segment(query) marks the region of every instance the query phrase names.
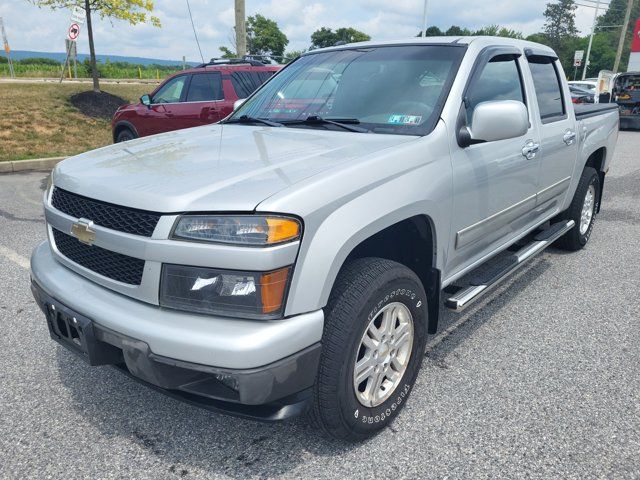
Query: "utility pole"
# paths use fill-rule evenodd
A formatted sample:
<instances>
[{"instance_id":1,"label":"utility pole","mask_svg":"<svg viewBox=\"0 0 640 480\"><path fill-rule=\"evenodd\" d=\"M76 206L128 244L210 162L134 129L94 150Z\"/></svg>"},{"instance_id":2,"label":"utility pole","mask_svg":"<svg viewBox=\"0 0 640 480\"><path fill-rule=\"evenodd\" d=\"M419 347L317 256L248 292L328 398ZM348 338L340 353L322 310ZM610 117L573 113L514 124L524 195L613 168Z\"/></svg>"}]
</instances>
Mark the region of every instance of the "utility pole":
<instances>
[{"instance_id":1,"label":"utility pole","mask_svg":"<svg viewBox=\"0 0 640 480\"><path fill-rule=\"evenodd\" d=\"M585 64L582 75L582 80L585 80L590 61L590 54L594 35L595 31L596 25L600 4L600 0L597 0L591 32L587 51Z\"/></svg>"},{"instance_id":2,"label":"utility pole","mask_svg":"<svg viewBox=\"0 0 640 480\"><path fill-rule=\"evenodd\" d=\"M11 56L11 51L6 34L2 17L0 17L0 32L2 36L2 40L5 52L7 56L8 63L10 76L11 78L15 78L15 73Z\"/></svg>"},{"instance_id":3,"label":"utility pole","mask_svg":"<svg viewBox=\"0 0 640 480\"><path fill-rule=\"evenodd\" d=\"M633 0L627 0L627 8L624 21L620 35L616 56L614 65L613 70L614 74L618 72L619 65L621 58L628 27L631 13L633 5Z\"/></svg>"},{"instance_id":4,"label":"utility pole","mask_svg":"<svg viewBox=\"0 0 640 480\"><path fill-rule=\"evenodd\" d=\"M421 35L422 37L426 37L427 23L427 18L428 0L424 0L423 12L422 21L422 26Z\"/></svg>"},{"instance_id":5,"label":"utility pole","mask_svg":"<svg viewBox=\"0 0 640 480\"><path fill-rule=\"evenodd\" d=\"M245 0L235 0L235 23L236 45L236 52L238 57L241 58L247 53L246 46L246 33Z\"/></svg>"}]
</instances>

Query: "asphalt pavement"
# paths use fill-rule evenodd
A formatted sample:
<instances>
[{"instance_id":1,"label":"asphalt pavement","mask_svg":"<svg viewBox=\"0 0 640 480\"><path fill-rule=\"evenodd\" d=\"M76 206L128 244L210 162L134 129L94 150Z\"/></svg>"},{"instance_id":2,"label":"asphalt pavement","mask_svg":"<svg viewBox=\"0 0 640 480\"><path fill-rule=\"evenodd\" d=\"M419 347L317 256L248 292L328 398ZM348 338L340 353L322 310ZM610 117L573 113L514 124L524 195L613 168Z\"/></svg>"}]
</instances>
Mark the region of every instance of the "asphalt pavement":
<instances>
[{"instance_id":1,"label":"asphalt pavement","mask_svg":"<svg viewBox=\"0 0 640 480\"><path fill-rule=\"evenodd\" d=\"M392 427L367 442L351 445L327 441L301 419L279 424L264 424L220 415L189 406L142 386L110 367L89 367L50 340L43 317L33 300L29 289L28 257L33 248L45 238L41 199L48 174L41 172L0 175L0 479L90 478L185 479L224 478L563 478L640 478L640 149L640 132L621 132L615 157L606 180L602 210L587 248L574 254L550 248L480 304L460 314L444 312L439 334L431 337L421 372L409 402Z\"/></svg>"}]
</instances>

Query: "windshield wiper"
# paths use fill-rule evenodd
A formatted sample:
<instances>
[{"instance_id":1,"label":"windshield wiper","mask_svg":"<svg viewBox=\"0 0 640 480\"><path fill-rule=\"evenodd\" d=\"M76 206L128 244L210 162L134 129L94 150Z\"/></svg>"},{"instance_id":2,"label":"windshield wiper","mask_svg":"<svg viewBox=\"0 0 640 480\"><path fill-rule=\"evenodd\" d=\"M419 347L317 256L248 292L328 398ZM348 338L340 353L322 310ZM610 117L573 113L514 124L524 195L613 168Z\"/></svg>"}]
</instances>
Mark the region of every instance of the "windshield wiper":
<instances>
[{"instance_id":1,"label":"windshield wiper","mask_svg":"<svg viewBox=\"0 0 640 480\"><path fill-rule=\"evenodd\" d=\"M318 125L327 124L334 125L353 132L362 133L366 133L370 130L360 127L354 126L361 122L355 118L337 118L333 119L325 118L315 115L311 115L304 119L283 121L284 126L301 124L312 125Z\"/></svg>"},{"instance_id":2,"label":"windshield wiper","mask_svg":"<svg viewBox=\"0 0 640 480\"><path fill-rule=\"evenodd\" d=\"M245 124L254 123L260 123L269 126L276 127L280 127L285 126L281 123L275 122L267 119L242 115L242 116L228 120L223 123L247 123Z\"/></svg>"}]
</instances>

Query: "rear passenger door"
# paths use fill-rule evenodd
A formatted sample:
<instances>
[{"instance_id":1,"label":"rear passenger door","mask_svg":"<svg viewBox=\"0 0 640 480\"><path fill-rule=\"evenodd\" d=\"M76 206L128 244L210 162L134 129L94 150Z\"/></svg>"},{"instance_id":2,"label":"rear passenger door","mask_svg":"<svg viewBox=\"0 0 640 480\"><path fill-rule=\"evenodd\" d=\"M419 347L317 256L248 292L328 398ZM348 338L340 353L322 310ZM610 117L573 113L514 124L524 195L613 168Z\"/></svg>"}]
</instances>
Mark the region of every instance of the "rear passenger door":
<instances>
[{"instance_id":1,"label":"rear passenger door","mask_svg":"<svg viewBox=\"0 0 640 480\"><path fill-rule=\"evenodd\" d=\"M447 271L449 277L458 274L502 246L534 223L539 164L536 152L530 152L525 156L525 147L537 145L539 141L536 122L530 122L529 129L523 136L510 139L473 144L463 148L459 147L453 134L452 154L453 184L452 240L448 250ZM515 100L525 103L531 120L532 112L523 72L526 65L520 51L514 47L489 47L480 54L465 91L460 113L461 126L470 126L475 107L482 102L502 100Z\"/></svg>"},{"instance_id":2,"label":"rear passenger door","mask_svg":"<svg viewBox=\"0 0 640 480\"><path fill-rule=\"evenodd\" d=\"M541 217L547 216L560 206L569 187L577 155L577 135L575 117L568 90L565 90L562 68L556 58L540 53L528 52L527 58L535 93L537 115L540 125L540 150L538 163L540 184L537 196L538 211Z\"/></svg>"}]
</instances>

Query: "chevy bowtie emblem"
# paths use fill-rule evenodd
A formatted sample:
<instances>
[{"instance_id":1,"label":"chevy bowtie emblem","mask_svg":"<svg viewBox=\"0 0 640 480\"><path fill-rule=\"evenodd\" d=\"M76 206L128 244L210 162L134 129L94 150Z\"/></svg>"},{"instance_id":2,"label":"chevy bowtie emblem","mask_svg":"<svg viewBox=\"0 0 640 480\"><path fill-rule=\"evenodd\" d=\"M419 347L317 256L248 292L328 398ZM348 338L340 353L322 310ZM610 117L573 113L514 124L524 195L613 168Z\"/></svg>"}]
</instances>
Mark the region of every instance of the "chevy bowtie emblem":
<instances>
[{"instance_id":1,"label":"chevy bowtie emblem","mask_svg":"<svg viewBox=\"0 0 640 480\"><path fill-rule=\"evenodd\" d=\"M87 245L91 245L94 243L96 236L95 232L90 228L93 227L93 221L84 218L80 218L79 220L72 225L70 234L75 237L82 243Z\"/></svg>"}]
</instances>

